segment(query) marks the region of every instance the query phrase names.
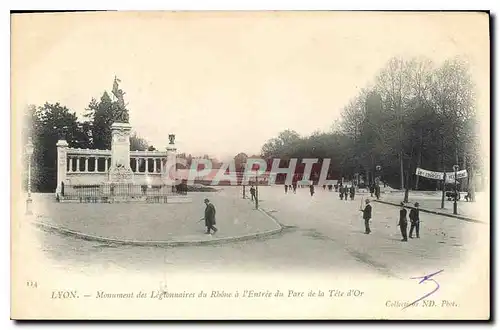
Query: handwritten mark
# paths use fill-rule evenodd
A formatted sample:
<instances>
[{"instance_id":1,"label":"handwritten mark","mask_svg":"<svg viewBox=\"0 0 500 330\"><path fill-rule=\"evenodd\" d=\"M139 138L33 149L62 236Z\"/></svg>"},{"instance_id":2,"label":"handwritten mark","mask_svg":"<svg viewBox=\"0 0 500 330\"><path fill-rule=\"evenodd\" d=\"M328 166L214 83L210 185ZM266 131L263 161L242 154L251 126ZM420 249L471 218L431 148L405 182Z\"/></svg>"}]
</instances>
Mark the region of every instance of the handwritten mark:
<instances>
[{"instance_id":1,"label":"handwritten mark","mask_svg":"<svg viewBox=\"0 0 500 330\"><path fill-rule=\"evenodd\" d=\"M427 281L431 281L435 283L436 285L435 289L408 305L402 308L403 310L411 306L428 297L438 291L440 287L438 282L431 278L434 276L444 271L440 270L438 271L428 275L417 277L412 277L409 279L421 279L419 283L420 284L424 283Z\"/></svg>"}]
</instances>

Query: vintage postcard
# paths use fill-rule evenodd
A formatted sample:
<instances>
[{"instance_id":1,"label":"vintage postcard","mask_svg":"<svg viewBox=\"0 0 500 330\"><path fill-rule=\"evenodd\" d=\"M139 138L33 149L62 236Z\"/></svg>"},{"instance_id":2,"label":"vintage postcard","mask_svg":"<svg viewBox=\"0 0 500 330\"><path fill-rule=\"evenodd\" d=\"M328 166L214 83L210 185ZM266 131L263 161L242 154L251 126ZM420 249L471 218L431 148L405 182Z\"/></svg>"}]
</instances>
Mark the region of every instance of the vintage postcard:
<instances>
[{"instance_id":1,"label":"vintage postcard","mask_svg":"<svg viewBox=\"0 0 500 330\"><path fill-rule=\"evenodd\" d=\"M11 319L39 319L164 320L405 319L488 320L490 316L490 18L488 12L337 12L333 11L159 12L96 12L20 13L11 15L12 208L11 227Z\"/></svg>"}]
</instances>

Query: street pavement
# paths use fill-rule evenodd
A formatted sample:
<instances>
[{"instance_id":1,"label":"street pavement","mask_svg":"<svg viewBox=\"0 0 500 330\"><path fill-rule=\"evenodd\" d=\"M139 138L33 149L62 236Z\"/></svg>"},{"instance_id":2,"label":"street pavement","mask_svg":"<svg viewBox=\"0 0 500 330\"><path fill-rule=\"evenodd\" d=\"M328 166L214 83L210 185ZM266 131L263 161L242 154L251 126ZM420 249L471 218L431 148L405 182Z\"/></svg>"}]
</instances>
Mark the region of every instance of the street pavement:
<instances>
[{"instance_id":1,"label":"street pavement","mask_svg":"<svg viewBox=\"0 0 500 330\"><path fill-rule=\"evenodd\" d=\"M195 192L188 195L192 203L169 204L159 203L155 204L139 203L58 203L46 196L38 196L38 205L43 205L36 212L39 221L61 228L67 229L88 235L117 240L149 242L154 241L196 241L220 238L234 237L265 232L280 228L264 214L255 211L242 199L223 194L210 192L204 193ZM204 201L207 197L216 207L216 227L223 229L212 236L206 236L205 220L203 220L205 207Z\"/></svg>"},{"instance_id":2,"label":"street pavement","mask_svg":"<svg viewBox=\"0 0 500 330\"><path fill-rule=\"evenodd\" d=\"M399 208L373 202L372 234L364 235L364 225L360 210L363 196L358 195L354 201L340 201L337 193L317 188L314 197L309 196L309 188L300 188L295 195L292 191L285 195L283 186L259 187L260 207L286 227L282 234L268 238L206 246L152 247L126 246L91 242L33 228L40 239L35 243L51 260L52 267L94 275L106 270L129 272L155 271L160 268L164 271L173 272L189 270L199 272L239 271L326 272L336 275L355 274L359 276L378 276L399 278L445 268L449 270L458 269L463 260L474 254L474 247L479 241L489 238L489 225L468 222L453 218L430 214L421 214L420 238L402 242L398 222ZM220 198L234 200L234 204L228 203L226 207L238 206L250 212L255 206L248 200L242 200L241 187L225 187L220 193ZM221 207L216 205L219 215Z\"/></svg>"},{"instance_id":3,"label":"street pavement","mask_svg":"<svg viewBox=\"0 0 500 330\"><path fill-rule=\"evenodd\" d=\"M453 201L449 201L445 198L444 208L441 208L442 192L430 192L426 193L410 191L407 204L413 206L415 202L419 202L420 208L428 210L453 215ZM489 207L487 194L480 192L476 192L476 202L468 202L463 198L457 202L457 215L467 217L489 223ZM400 203L404 198L404 192L392 192L394 193L382 194L380 200L395 203Z\"/></svg>"}]
</instances>

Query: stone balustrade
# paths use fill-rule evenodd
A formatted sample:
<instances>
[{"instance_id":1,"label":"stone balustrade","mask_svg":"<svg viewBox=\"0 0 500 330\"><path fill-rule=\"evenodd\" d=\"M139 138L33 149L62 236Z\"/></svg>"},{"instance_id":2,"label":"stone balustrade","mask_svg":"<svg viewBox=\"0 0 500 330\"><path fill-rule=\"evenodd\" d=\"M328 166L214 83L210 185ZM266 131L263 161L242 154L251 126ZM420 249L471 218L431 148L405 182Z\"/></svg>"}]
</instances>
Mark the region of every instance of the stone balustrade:
<instances>
[{"instance_id":1,"label":"stone balustrade","mask_svg":"<svg viewBox=\"0 0 500 330\"><path fill-rule=\"evenodd\" d=\"M66 154L67 156L66 165L67 163L66 174L77 173L107 173L111 165L111 150L98 150L86 149L68 148ZM168 153L159 151L130 151L130 166L133 172L139 174L151 173L152 174L159 174L163 173L168 157Z\"/></svg>"},{"instance_id":2,"label":"stone balustrade","mask_svg":"<svg viewBox=\"0 0 500 330\"><path fill-rule=\"evenodd\" d=\"M130 151L130 134L131 126L127 123L113 123L112 128L112 137L111 150L70 148L66 140L59 140L57 144L57 153L58 163L57 180L58 184L56 192L60 193L64 185L98 185L113 182L127 183L143 185L162 185L171 186L176 183L177 173L170 170L176 166L176 150L173 140L169 135L170 142L165 151Z\"/></svg>"}]
</instances>

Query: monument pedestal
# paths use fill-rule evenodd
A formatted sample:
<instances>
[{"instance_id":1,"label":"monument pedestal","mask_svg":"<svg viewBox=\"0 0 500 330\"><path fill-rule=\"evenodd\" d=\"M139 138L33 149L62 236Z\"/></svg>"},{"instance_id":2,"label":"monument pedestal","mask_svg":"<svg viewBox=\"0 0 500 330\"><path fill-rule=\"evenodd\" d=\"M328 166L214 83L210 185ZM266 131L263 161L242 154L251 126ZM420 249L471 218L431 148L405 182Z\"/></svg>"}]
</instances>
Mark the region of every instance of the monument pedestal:
<instances>
[{"instance_id":1,"label":"monument pedestal","mask_svg":"<svg viewBox=\"0 0 500 330\"><path fill-rule=\"evenodd\" d=\"M162 174L162 183L167 186L170 187L174 186L178 184L177 179L176 162L177 164L176 153L176 148L172 140L170 144L167 147L167 158L164 171Z\"/></svg>"},{"instance_id":2,"label":"monument pedestal","mask_svg":"<svg viewBox=\"0 0 500 330\"><path fill-rule=\"evenodd\" d=\"M112 152L111 159L111 165L109 169L108 183L133 183L133 172L130 166L130 139L131 125L127 123L115 123L111 125L112 133L112 143L111 148Z\"/></svg>"},{"instance_id":3,"label":"monument pedestal","mask_svg":"<svg viewBox=\"0 0 500 330\"><path fill-rule=\"evenodd\" d=\"M56 196L61 195L63 188L63 184L66 184L67 164L67 150L69 145L66 140L59 140L57 144L56 143L57 149L57 164L58 168L57 173L57 181Z\"/></svg>"}]
</instances>

